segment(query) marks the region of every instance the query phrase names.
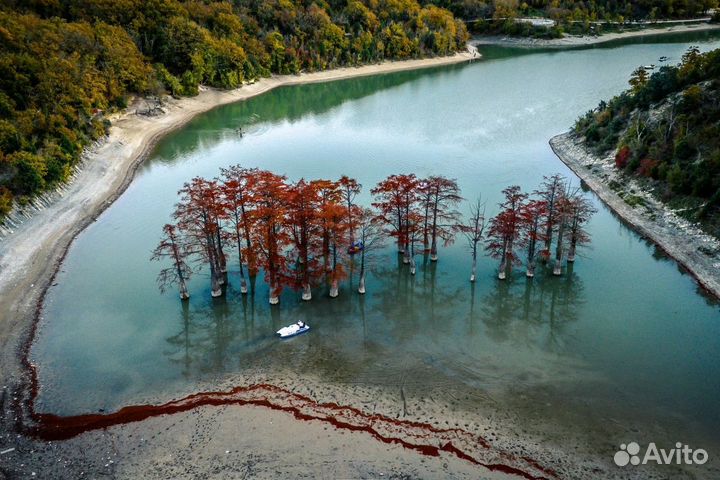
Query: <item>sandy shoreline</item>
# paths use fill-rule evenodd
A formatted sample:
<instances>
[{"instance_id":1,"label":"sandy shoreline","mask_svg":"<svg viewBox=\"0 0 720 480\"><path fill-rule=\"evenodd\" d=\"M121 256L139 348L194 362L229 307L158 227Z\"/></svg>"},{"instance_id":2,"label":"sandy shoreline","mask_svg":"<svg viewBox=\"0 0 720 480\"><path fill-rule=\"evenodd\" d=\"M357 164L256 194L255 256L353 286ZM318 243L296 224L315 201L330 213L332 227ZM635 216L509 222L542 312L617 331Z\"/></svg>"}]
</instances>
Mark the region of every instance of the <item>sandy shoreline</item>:
<instances>
[{"instance_id":1,"label":"sandy shoreline","mask_svg":"<svg viewBox=\"0 0 720 480\"><path fill-rule=\"evenodd\" d=\"M558 39L537 39L526 37L498 36L483 36L473 38L470 43L475 46L494 45L527 48L564 48L597 45L614 41L635 38L662 35L714 31L720 31L720 24L702 23L694 24L678 24L660 28L651 28L613 33L608 33L597 36L584 35L586 36L567 35Z\"/></svg>"},{"instance_id":2,"label":"sandy shoreline","mask_svg":"<svg viewBox=\"0 0 720 480\"><path fill-rule=\"evenodd\" d=\"M720 298L720 241L704 233L697 227L674 214L672 210L646 192L632 179L625 178L615 169L612 155L603 158L599 158L587 151L581 141L569 133L552 137L549 144L558 157L596 193L600 199L642 236L652 241L687 270L705 290ZM621 196L632 195L642 199L642 205L631 206ZM623 187L614 190L609 185L613 180ZM712 256L702 252L700 249L716 253Z\"/></svg>"}]
</instances>

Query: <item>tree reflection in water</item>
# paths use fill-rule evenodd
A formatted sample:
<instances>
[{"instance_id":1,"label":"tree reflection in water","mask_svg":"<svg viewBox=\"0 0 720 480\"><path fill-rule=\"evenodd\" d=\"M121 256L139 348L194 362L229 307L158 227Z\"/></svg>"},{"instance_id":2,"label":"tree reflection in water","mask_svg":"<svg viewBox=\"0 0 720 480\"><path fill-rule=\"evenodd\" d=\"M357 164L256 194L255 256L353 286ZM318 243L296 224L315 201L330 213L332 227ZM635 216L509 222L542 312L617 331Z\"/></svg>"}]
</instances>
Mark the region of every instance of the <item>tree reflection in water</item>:
<instances>
[{"instance_id":1,"label":"tree reflection in water","mask_svg":"<svg viewBox=\"0 0 720 480\"><path fill-rule=\"evenodd\" d=\"M539 268L535 280L527 280L519 273L503 282L490 277L475 283L466 282L425 258L418 263L418 273L413 277L399 255L388 254L386 262L370 267L367 295L358 295L352 285L357 285L359 269L351 267L337 299L327 298L327 285L320 286L312 302L302 302L296 292L285 291L280 307L271 307L263 301L264 295L251 286L249 295L241 295L235 288L231 279L227 296L182 304L179 310L180 331L167 339L167 357L180 367L180 373L185 379L206 378L210 375L242 373L245 368L255 368L269 372L290 369L300 374L310 372L330 381L343 382L391 383L412 374L431 382L448 373L437 365L449 365L460 360L479 372L488 366L488 352L502 344L563 354L564 345L571 340L568 325L577 320L579 307L584 303L583 283L571 266L563 277L557 278ZM279 327L299 319L307 321L313 327L309 334L287 342L277 340L273 334Z\"/></svg>"},{"instance_id":2,"label":"tree reflection in water","mask_svg":"<svg viewBox=\"0 0 720 480\"><path fill-rule=\"evenodd\" d=\"M511 341L518 343L532 344L545 347L550 351L561 353L563 346L568 339L567 326L578 319L580 309L585 302L584 295L584 288L582 280L574 271L573 264L569 262L566 273L561 277L553 277L548 267L540 270L534 279L528 279L523 275L515 275L502 282L495 282L491 291L483 298L481 312L482 321L486 325L488 335L498 342ZM547 336L543 342L540 336L544 329Z\"/></svg>"}]
</instances>

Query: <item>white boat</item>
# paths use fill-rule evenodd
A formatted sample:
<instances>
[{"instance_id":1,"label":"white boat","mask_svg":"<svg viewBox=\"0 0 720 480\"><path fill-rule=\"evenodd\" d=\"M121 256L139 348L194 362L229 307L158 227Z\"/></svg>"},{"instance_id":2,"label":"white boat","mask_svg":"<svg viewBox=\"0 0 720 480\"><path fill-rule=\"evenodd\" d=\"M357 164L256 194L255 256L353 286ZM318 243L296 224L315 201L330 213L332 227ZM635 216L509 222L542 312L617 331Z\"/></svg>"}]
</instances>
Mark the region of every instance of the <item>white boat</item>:
<instances>
[{"instance_id":1,"label":"white boat","mask_svg":"<svg viewBox=\"0 0 720 480\"><path fill-rule=\"evenodd\" d=\"M287 338L295 336L306 332L310 329L309 325L303 323L302 326L298 323L294 323L286 327L283 327L275 333L282 338Z\"/></svg>"}]
</instances>

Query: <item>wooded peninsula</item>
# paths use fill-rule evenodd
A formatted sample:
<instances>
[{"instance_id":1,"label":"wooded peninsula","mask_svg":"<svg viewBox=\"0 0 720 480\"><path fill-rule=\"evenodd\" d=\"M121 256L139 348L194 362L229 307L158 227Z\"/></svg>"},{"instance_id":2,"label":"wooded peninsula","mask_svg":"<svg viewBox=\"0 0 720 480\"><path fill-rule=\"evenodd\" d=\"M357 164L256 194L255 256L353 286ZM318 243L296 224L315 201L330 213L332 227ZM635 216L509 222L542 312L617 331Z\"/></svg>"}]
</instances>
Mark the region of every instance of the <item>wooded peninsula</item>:
<instances>
[{"instance_id":1,"label":"wooded peninsula","mask_svg":"<svg viewBox=\"0 0 720 480\"><path fill-rule=\"evenodd\" d=\"M636 69L629 81L630 89L607 101L601 101L597 108L588 112L577 121L573 129L599 157L611 152L615 153L615 168L636 179L643 181L645 188L688 220L700 223L706 231L715 237L720 237L720 49L702 53L694 46L684 54L679 65L663 65L656 70L643 66ZM630 203L643 202L639 196L624 199Z\"/></svg>"}]
</instances>

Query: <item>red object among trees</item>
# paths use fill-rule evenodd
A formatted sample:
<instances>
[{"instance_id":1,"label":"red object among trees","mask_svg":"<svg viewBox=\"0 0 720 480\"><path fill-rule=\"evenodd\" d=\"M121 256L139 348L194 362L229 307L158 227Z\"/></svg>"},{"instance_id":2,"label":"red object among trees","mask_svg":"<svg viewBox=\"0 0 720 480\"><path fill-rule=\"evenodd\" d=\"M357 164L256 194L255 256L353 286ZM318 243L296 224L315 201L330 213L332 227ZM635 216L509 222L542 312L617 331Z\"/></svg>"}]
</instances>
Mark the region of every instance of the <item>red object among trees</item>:
<instances>
[{"instance_id":1,"label":"red object among trees","mask_svg":"<svg viewBox=\"0 0 720 480\"><path fill-rule=\"evenodd\" d=\"M211 296L222 296L227 270L226 245L236 248L242 294L248 291L244 272L246 264L253 285L256 274L262 269L269 287L269 303L276 304L285 285L301 291L303 300L310 300L312 287L320 284L322 278L330 285L330 297L338 296L340 281L347 275L345 265L352 266L360 253L360 276L359 293L364 293L367 264L382 244L384 234L394 237L412 274L416 273L415 257L416 247L422 240L424 250L435 262L439 240L448 245L459 231L468 239L473 259L471 282L476 278L477 248L485 229L484 205L479 200L471 208L471 220L463 225L456 207L462 199L456 181L438 175L420 181L414 174L391 175L372 189L375 210L361 207L354 202L363 187L355 180L343 175L338 181L302 179L289 185L285 177L268 171L233 166L222 170L221 180L191 179L179 192L180 198L173 215L177 223L164 225L162 239L153 253L152 260L170 259L170 265L161 270L158 281L163 292L169 285L178 285L181 298L188 299L187 281L192 271L187 262L192 259L210 267ZM568 262L574 262L577 247L590 241L586 225L595 210L578 189L571 192L563 177L558 174L546 178L532 200L516 186L505 188L499 213L490 220L485 249L500 262L498 278L503 280L511 266L520 263L517 249L527 248L527 277L534 276L538 245L544 242L540 255L548 257L553 238L557 238L553 273L560 276L566 247L569 242Z\"/></svg>"},{"instance_id":2,"label":"red object among trees","mask_svg":"<svg viewBox=\"0 0 720 480\"><path fill-rule=\"evenodd\" d=\"M617 151L615 158L615 166L619 169L623 169L627 166L628 162L631 152L630 148L627 146L623 146Z\"/></svg>"},{"instance_id":3,"label":"red object among trees","mask_svg":"<svg viewBox=\"0 0 720 480\"><path fill-rule=\"evenodd\" d=\"M544 176L543 181L539 189L532 193L545 202L546 208L542 227L544 231L543 240L544 244L544 248L540 253L542 259L546 260L550 258L550 251L554 233L556 229L558 204L561 200L564 192L566 181L565 177L559 174L555 174L551 176Z\"/></svg>"},{"instance_id":4,"label":"red object among trees","mask_svg":"<svg viewBox=\"0 0 720 480\"><path fill-rule=\"evenodd\" d=\"M211 294L214 298L222 295L221 286L224 282L224 276L225 258L222 250L221 219L225 214L222 200L217 182L196 177L184 185L179 192L181 197L173 215L177 223L178 229L182 231L189 251L199 255L200 260L210 265Z\"/></svg>"},{"instance_id":5,"label":"red object among trees","mask_svg":"<svg viewBox=\"0 0 720 480\"><path fill-rule=\"evenodd\" d=\"M519 186L512 186L502 190L506 200L499 204L501 209L500 213L491 219L486 244L486 248L492 257L500 259L498 278L504 280L508 271L512 265L520 263L515 251L521 238L521 234L526 220L522 214L528 195L522 192Z\"/></svg>"},{"instance_id":6,"label":"red object among trees","mask_svg":"<svg viewBox=\"0 0 720 480\"><path fill-rule=\"evenodd\" d=\"M520 213L522 217L521 226L522 224L522 234L523 238L522 242L527 248L527 267L526 276L533 279L535 272L537 248L538 244L545 239L542 222L547 217L548 203L544 200L532 200L522 205Z\"/></svg>"},{"instance_id":7,"label":"red object among trees","mask_svg":"<svg viewBox=\"0 0 720 480\"><path fill-rule=\"evenodd\" d=\"M284 284L289 278L286 259L283 252L291 243L287 219L287 203L288 187L285 182L286 178L268 171L258 170L248 177L248 188L254 209L249 214L254 227L251 231L251 242L254 258L258 259L258 264L264 269L266 280L270 288L269 299L270 304L277 304Z\"/></svg>"},{"instance_id":8,"label":"red object among trees","mask_svg":"<svg viewBox=\"0 0 720 480\"><path fill-rule=\"evenodd\" d=\"M309 301L312 297L311 288L323 274L318 258L321 251L320 237L321 227L319 223L318 212L320 200L316 183L301 180L289 187L287 200L288 220L296 257L295 289L302 289L302 300Z\"/></svg>"},{"instance_id":9,"label":"red object among trees","mask_svg":"<svg viewBox=\"0 0 720 480\"><path fill-rule=\"evenodd\" d=\"M248 291L244 273L243 259L246 259L250 276L254 277L257 273L257 267L255 263L250 238L252 227L248 213L252 208L249 197L248 184L248 179L257 172L257 169L246 169L237 165L222 170L223 182L220 186L227 218L232 227L231 238L237 249L239 266L239 273L241 284L241 293L245 294Z\"/></svg>"},{"instance_id":10,"label":"red object among trees","mask_svg":"<svg viewBox=\"0 0 720 480\"><path fill-rule=\"evenodd\" d=\"M371 192L376 199L372 204L378 211L377 219L387 226L386 233L395 238L398 245L398 251L405 255L409 255L408 247L409 241L408 214L416 199L416 192L419 182L414 174L408 175L392 175L380 182Z\"/></svg>"}]
</instances>

